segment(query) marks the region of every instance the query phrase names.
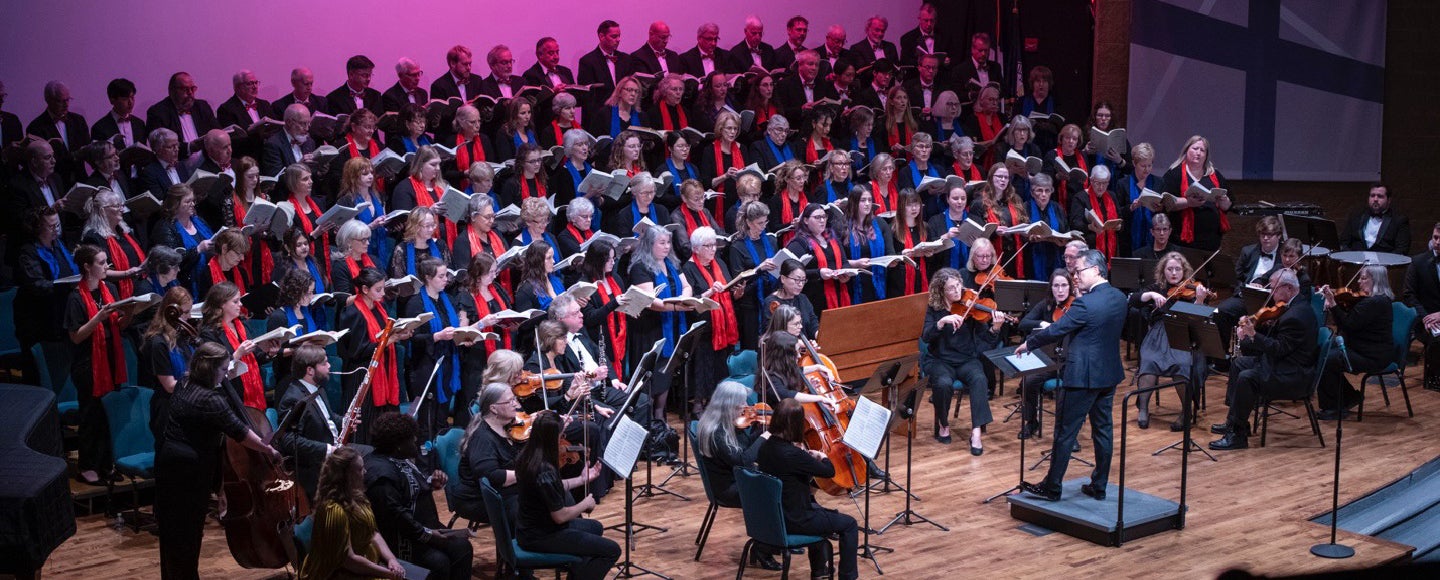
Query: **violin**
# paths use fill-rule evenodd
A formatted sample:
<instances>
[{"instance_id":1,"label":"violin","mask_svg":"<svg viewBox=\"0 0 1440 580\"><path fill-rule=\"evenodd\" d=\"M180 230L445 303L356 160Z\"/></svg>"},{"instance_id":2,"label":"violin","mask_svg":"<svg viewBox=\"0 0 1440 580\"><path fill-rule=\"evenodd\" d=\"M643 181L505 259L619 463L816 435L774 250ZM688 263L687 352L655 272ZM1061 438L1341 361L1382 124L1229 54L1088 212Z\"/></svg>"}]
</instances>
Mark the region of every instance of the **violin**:
<instances>
[{"instance_id":1,"label":"violin","mask_svg":"<svg viewBox=\"0 0 1440 580\"><path fill-rule=\"evenodd\" d=\"M531 429L534 423L534 418L531 414L523 412L517 412L515 421L506 428L507 433L511 440L520 443L528 441L531 433Z\"/></svg>"},{"instance_id":2,"label":"violin","mask_svg":"<svg viewBox=\"0 0 1440 580\"><path fill-rule=\"evenodd\" d=\"M564 438L560 438L560 452L559 456L560 466L563 467L581 462L582 455L586 450L584 446L573 444Z\"/></svg>"},{"instance_id":3,"label":"violin","mask_svg":"<svg viewBox=\"0 0 1440 580\"><path fill-rule=\"evenodd\" d=\"M1003 266L997 264L985 271L976 273L974 279L976 285L982 288L992 285L994 281L1001 280L1009 281L1014 279L1007 274Z\"/></svg>"},{"instance_id":4,"label":"violin","mask_svg":"<svg viewBox=\"0 0 1440 580\"><path fill-rule=\"evenodd\" d=\"M989 324L994 316L998 316L1003 320L1010 321L1011 317L997 309L996 303L993 299L981 298L978 292L972 289L967 288L962 291L962 300L951 304L950 312L963 318L973 319L982 324Z\"/></svg>"},{"instance_id":5,"label":"violin","mask_svg":"<svg viewBox=\"0 0 1440 580\"><path fill-rule=\"evenodd\" d=\"M1064 316L1073 302L1074 298L1072 296L1067 298L1064 302L1058 303L1052 313L1052 322L1057 321Z\"/></svg>"},{"instance_id":6,"label":"violin","mask_svg":"<svg viewBox=\"0 0 1440 580\"><path fill-rule=\"evenodd\" d=\"M740 415L736 418L734 423L737 428L746 429L755 423L764 426L769 426L773 414L773 410L770 405L763 403L757 403L753 405L747 406L741 408Z\"/></svg>"},{"instance_id":7,"label":"violin","mask_svg":"<svg viewBox=\"0 0 1440 580\"><path fill-rule=\"evenodd\" d=\"M555 393L562 389L566 380L576 376L587 376L592 379L595 373L560 373L558 369L551 367L539 373L535 373L523 370L512 386L512 390L517 397L524 398L532 396L542 389L550 393Z\"/></svg>"},{"instance_id":8,"label":"violin","mask_svg":"<svg viewBox=\"0 0 1440 580\"><path fill-rule=\"evenodd\" d=\"M1166 294L1166 302L1175 300L1194 301L1196 298L1200 289L1205 287L1198 282L1192 280L1173 287ZM1215 294L1206 289L1207 295L1204 302L1209 303L1215 298Z\"/></svg>"},{"instance_id":9,"label":"violin","mask_svg":"<svg viewBox=\"0 0 1440 580\"><path fill-rule=\"evenodd\" d=\"M1337 306L1348 310L1353 308L1359 301L1367 296L1365 293L1347 288L1341 288L1343 289L1330 291L1330 296L1334 301Z\"/></svg>"}]
</instances>

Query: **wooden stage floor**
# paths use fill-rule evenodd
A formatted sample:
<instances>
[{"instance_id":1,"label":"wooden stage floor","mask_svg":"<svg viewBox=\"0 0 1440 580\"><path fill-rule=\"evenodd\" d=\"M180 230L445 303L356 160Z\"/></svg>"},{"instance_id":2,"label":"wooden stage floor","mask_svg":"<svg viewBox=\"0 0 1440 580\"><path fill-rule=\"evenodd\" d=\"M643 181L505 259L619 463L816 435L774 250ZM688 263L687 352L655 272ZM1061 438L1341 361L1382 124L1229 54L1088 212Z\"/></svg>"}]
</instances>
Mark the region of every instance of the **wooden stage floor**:
<instances>
[{"instance_id":1,"label":"wooden stage floor","mask_svg":"<svg viewBox=\"0 0 1440 580\"><path fill-rule=\"evenodd\" d=\"M968 454L966 418L956 422L955 444L944 446L929 437L932 411L928 403L920 410L920 437L915 444L914 491L922 498L913 509L951 528L947 533L930 526L896 527L871 541L896 550L878 557L887 578L931 578L958 572L1021 578L1052 578L1068 572L1088 577L1139 578L1162 573L1181 578L1211 578L1232 567L1273 575L1374 566L1407 560L1409 548L1341 531L1341 541L1356 548L1355 558L1335 562L1311 556L1308 547L1328 539L1328 528L1306 521L1330 508L1334 423L1322 424L1328 447L1321 449L1303 419L1273 418L1267 448L1219 453L1213 463L1197 452L1191 455L1187 528L1107 548L1057 533L1037 537L1020 529L1003 499L987 505L981 500L1016 483L1019 456L1018 418L1000 424L1007 411L1002 405L1016 401L1013 380L992 405L997 421L989 427L983 457ZM1420 389L1419 368L1409 372L1416 418L1407 418L1397 389L1388 409L1372 384L1365 422L1346 424L1341 503L1353 500L1404 475L1440 453L1434 430L1440 411L1440 393ZM640 534L635 563L678 579L733 577L745 536L739 510L721 510L701 562L693 562L694 538L706 506L699 476L673 479L669 488L693 498L687 502L664 496L636 501L637 522L670 527L668 532ZM80 519L78 534L54 552L43 573L52 578L158 578L158 543L153 535L117 530L99 515ZM1166 429L1177 407L1171 391L1146 432L1130 425L1129 487L1171 499L1178 499L1180 454L1173 450L1156 457L1151 452L1179 438ZM242 570L231 560L218 524L212 521L206 528L201 577L234 580L277 577L277 571ZM474 539L477 578L494 576L493 536L483 528ZM872 497L872 525L878 528L903 507L903 495L892 493ZM1224 420L1223 378L1212 378L1207 386L1210 404L1200 426ZM624 504L619 486L594 514L608 526L622 521ZM891 471L904 483L904 438L895 438ZM860 518L859 508L848 500L821 496L822 503ZM809 573L805 558L797 555L792 566L798 578ZM1085 476L1089 468L1073 462L1068 477ZM869 561L861 560L862 577L877 577ZM778 577L778 573L751 569L749 577ZM1032 443L1026 448L1032 464L1042 449ZM1030 481L1042 479L1045 467L1025 473ZM1077 456L1089 458L1088 434L1081 434L1085 449ZM1197 430L1196 438L1202 445L1215 437ZM670 468L656 468L655 475L664 477ZM450 517L439 497L443 519Z\"/></svg>"}]
</instances>

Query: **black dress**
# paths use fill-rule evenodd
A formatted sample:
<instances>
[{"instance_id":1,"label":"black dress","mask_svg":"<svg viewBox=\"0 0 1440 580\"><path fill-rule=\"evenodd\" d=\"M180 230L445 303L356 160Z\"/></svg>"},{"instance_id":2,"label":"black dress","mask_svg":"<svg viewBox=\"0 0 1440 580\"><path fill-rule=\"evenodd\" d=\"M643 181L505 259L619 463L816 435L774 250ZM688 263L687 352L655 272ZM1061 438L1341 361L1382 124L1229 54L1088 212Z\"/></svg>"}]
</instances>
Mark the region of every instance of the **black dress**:
<instances>
[{"instance_id":1,"label":"black dress","mask_svg":"<svg viewBox=\"0 0 1440 580\"><path fill-rule=\"evenodd\" d=\"M514 462L520 451L520 447L506 435L498 434L486 424L476 429L464 447L458 469L459 480L450 493L450 510L464 518L478 522L490 522L481 495L480 479L486 479L499 492L513 521L518 507L517 499L520 487L506 484L506 471L515 469Z\"/></svg>"},{"instance_id":2,"label":"black dress","mask_svg":"<svg viewBox=\"0 0 1440 580\"><path fill-rule=\"evenodd\" d=\"M740 348L747 350L758 350L758 336L764 328L763 321L768 317L760 311L762 300L780 285L778 268L769 272L763 272L746 282L746 288L740 297L734 300L740 337ZM735 270L741 272L758 267L759 263L774 256L780 248L774 234L764 233L757 239L746 238L730 243L727 249L727 258L726 263L732 265Z\"/></svg>"},{"instance_id":3,"label":"black dress","mask_svg":"<svg viewBox=\"0 0 1440 580\"><path fill-rule=\"evenodd\" d=\"M429 389L418 416L423 441L432 438L445 429L453 407L465 407L469 401L456 401L461 395L463 351L454 340L440 341L434 340L434 331L459 326L461 307L443 291L426 305L427 290L423 289L405 307L402 316L410 319L428 311L436 317L429 322L419 326L407 343L408 356L404 380L410 400L415 400L425 391L428 383ZM429 380L442 356L445 360L439 371L434 373L434 381Z\"/></svg>"},{"instance_id":4,"label":"black dress","mask_svg":"<svg viewBox=\"0 0 1440 580\"><path fill-rule=\"evenodd\" d=\"M179 386L173 399L163 442L156 455L156 494L155 513L159 527L162 578L199 578L197 571L202 537L210 493L218 489L223 437L239 442L246 436L248 426L239 414L239 400L225 388L187 382Z\"/></svg>"},{"instance_id":5,"label":"black dress","mask_svg":"<svg viewBox=\"0 0 1440 580\"><path fill-rule=\"evenodd\" d=\"M673 353L675 343L688 327L685 312L659 312L646 309L639 316L628 321L627 368L633 371L643 355L651 349L656 341L665 341L657 366L663 365ZM666 283L666 288L660 293L659 298L678 297L683 292L682 273L672 265L667 265L667 274L657 274L638 261L630 266L628 280L631 285L650 283L655 286ZM652 400L666 394L670 387L670 377L663 373L654 373L650 382Z\"/></svg>"},{"instance_id":6,"label":"black dress","mask_svg":"<svg viewBox=\"0 0 1440 580\"><path fill-rule=\"evenodd\" d=\"M392 347L391 352L384 357L371 382L371 392L361 404L360 422L350 441L369 444L368 425L385 412L398 410L398 391L402 388L395 364L399 349ZM363 300L357 298L353 303L342 310L336 329L350 330L337 343L337 352L342 361L342 368L349 369L368 367L377 347L376 334L369 331L367 320L358 309ZM348 409L367 373L358 372L344 377L341 404ZM386 393L376 394L376 388L381 384L392 385L395 393L393 399ZM383 328L385 316L382 308L372 310L377 325ZM378 397L384 404L374 404Z\"/></svg>"},{"instance_id":7,"label":"black dress","mask_svg":"<svg viewBox=\"0 0 1440 580\"><path fill-rule=\"evenodd\" d=\"M736 329L736 314L733 303L733 296L723 302L718 296L711 296L715 301L731 306L716 309L704 314L690 314L693 319L709 321L696 337L694 354L689 364L687 379L691 397L698 401L707 401L718 383L729 375L727 365L729 356L734 350L739 341L719 346L715 345L714 335L724 324ZM699 267L692 260L684 263L680 269L692 288L692 293L698 296L710 287ZM722 274L716 281L722 284L729 281L731 274L729 269L717 256L712 263Z\"/></svg>"}]
</instances>

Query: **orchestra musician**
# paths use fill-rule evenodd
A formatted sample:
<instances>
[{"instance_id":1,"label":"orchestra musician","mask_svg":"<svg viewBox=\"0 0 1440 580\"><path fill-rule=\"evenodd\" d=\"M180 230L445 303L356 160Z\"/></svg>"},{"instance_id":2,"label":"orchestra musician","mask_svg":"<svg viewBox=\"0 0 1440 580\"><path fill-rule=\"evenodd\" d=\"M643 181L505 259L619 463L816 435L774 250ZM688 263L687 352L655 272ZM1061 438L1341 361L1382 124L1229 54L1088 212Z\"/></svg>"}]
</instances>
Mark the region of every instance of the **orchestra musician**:
<instances>
[{"instance_id":1,"label":"orchestra musician","mask_svg":"<svg viewBox=\"0 0 1440 580\"><path fill-rule=\"evenodd\" d=\"M839 579L852 580L858 577L857 564L858 527L854 517L818 506L811 492L812 477L834 477L836 467L823 452L802 448L805 421L799 397L774 399L775 411L768 430L771 436L763 439L756 454L756 463L760 471L775 477L781 481L781 504L787 531L799 534L812 534L824 538L837 534L839 539ZM812 577L831 577L835 571L830 569L832 549L828 540L824 539L808 548ZM791 336L783 333L772 333L766 341L774 341L766 350L775 351L789 347L774 338ZM778 353L793 360L794 354Z\"/></svg>"},{"instance_id":2,"label":"orchestra musician","mask_svg":"<svg viewBox=\"0 0 1440 580\"><path fill-rule=\"evenodd\" d=\"M724 507L740 507L740 499L733 473L734 468L751 466L755 463L760 447L773 434L764 428L768 420L750 422L745 428L739 425L742 410L749 408L748 397L752 391L740 383L726 380L718 384L697 423L696 436L698 443L700 468L706 471L718 505ZM781 565L774 560L773 548L756 543L747 565L767 570L781 570Z\"/></svg>"},{"instance_id":3,"label":"orchestra musician","mask_svg":"<svg viewBox=\"0 0 1440 580\"><path fill-rule=\"evenodd\" d=\"M371 504L378 533L398 556L429 571L429 578L463 580L473 576L473 552L468 529L444 529L438 518L433 492L444 488L447 481L446 473L438 467L418 467L415 460L420 456L419 429L414 418L407 414L389 412L380 416L371 428L374 450L366 457L364 469L365 494Z\"/></svg>"},{"instance_id":4,"label":"orchestra musician","mask_svg":"<svg viewBox=\"0 0 1440 580\"><path fill-rule=\"evenodd\" d=\"M1148 233L1149 243L1137 248L1133 251L1133 257L1149 260L1157 260L1162 256L1175 251L1175 246L1170 242L1173 229L1167 213L1154 213L1144 227Z\"/></svg>"},{"instance_id":5,"label":"orchestra musician","mask_svg":"<svg viewBox=\"0 0 1440 580\"><path fill-rule=\"evenodd\" d=\"M562 354L567 360L563 368L577 369L594 375L594 386L589 394L600 415L607 417L622 409L631 395L626 384L621 381L619 376L612 376L610 366L600 364L608 358L585 332L585 314L581 306L572 296L562 295L552 302L547 311L548 319L560 323L565 334L563 338L568 345ZM642 392L634 394L634 401L630 410L638 423L645 424L651 415L651 403L647 393Z\"/></svg>"},{"instance_id":6,"label":"orchestra musician","mask_svg":"<svg viewBox=\"0 0 1440 580\"><path fill-rule=\"evenodd\" d=\"M606 443L605 433L596 423L614 414L609 406L595 406L596 416L591 419L585 418L584 400L600 389L595 388L604 378L593 365L588 371L577 354L569 352L570 334L559 320L547 319L537 325L534 338L539 342L539 351L531 355L525 363L524 370L536 374L559 373L573 375L560 380L553 390L554 380L544 381L546 388L537 390L531 397L521 396L521 408L533 416L542 411L554 411L562 414L567 440L577 443L584 442L594 457L603 456ZM589 489L597 500L607 494L612 484L612 473L607 471L593 477L596 483ZM561 470L567 475L573 472L567 467Z\"/></svg>"},{"instance_id":7,"label":"orchestra musician","mask_svg":"<svg viewBox=\"0 0 1440 580\"><path fill-rule=\"evenodd\" d=\"M1440 348L1431 348L1431 344L1440 332L1440 269L1436 269L1440 261L1436 254L1440 252L1440 222L1433 226L1426 251L1414 256L1407 268L1403 293L1404 303L1416 309L1417 316L1414 335L1425 345L1423 374L1425 389L1440 390Z\"/></svg>"},{"instance_id":8,"label":"orchestra musician","mask_svg":"<svg viewBox=\"0 0 1440 580\"><path fill-rule=\"evenodd\" d=\"M1354 289L1342 288L1337 290L1327 285L1319 289L1324 298L1324 308L1334 317L1340 338L1330 351L1321 376L1317 392L1321 420L1343 420L1349 409L1361 403L1361 393L1350 384L1345 374L1361 374L1381 371L1392 361L1395 351L1392 329L1394 296L1385 267L1373 264L1365 266L1358 272Z\"/></svg>"},{"instance_id":9,"label":"orchestra musician","mask_svg":"<svg viewBox=\"0 0 1440 580\"><path fill-rule=\"evenodd\" d=\"M1018 327L1021 333L1027 336L1036 331L1047 327L1063 316L1073 302L1074 296L1069 273L1063 268L1056 268L1051 273L1049 283L1051 294L1048 298L1032 307L1021 320ZM1059 373L1053 370L1033 373L1025 376L1022 382L1022 426L1018 435L1018 439L1026 439L1040 434L1040 407L1046 381L1059 378Z\"/></svg>"},{"instance_id":10,"label":"orchestra musician","mask_svg":"<svg viewBox=\"0 0 1440 580\"><path fill-rule=\"evenodd\" d=\"M597 499L589 493L576 502L571 492L585 486L605 469L598 462L585 466L579 475L562 479L560 457L563 443L561 438L562 422L557 412L547 411L536 415L529 440L514 462L519 491L518 500L517 542L520 547L535 552L568 554L580 557L581 561L570 566L570 577L579 580L598 580L604 578L622 553L617 543L602 536L604 527L596 520L582 517L596 507Z\"/></svg>"},{"instance_id":11,"label":"orchestra musician","mask_svg":"<svg viewBox=\"0 0 1440 580\"><path fill-rule=\"evenodd\" d=\"M999 333L1008 318L995 312L985 313L966 299L966 285L960 273L947 268L937 272L930 283L926 314L921 339L927 345L928 355L923 363L925 374L929 377L936 422L933 436L943 445L951 442L949 423L950 403L955 389L953 385L958 380L968 392L971 403L971 420L970 453L977 456L983 454L982 429L993 420L989 404L989 385L980 355L999 341ZM990 314L989 320L982 322L976 315Z\"/></svg>"},{"instance_id":12,"label":"orchestra musician","mask_svg":"<svg viewBox=\"0 0 1440 580\"><path fill-rule=\"evenodd\" d=\"M307 343L296 348L289 359L290 365L285 371L289 380L285 382L277 407L278 415L282 418L293 412L302 401L317 393L305 406L297 426L276 435L276 443L285 456L294 458L296 479L305 491L307 497L316 498L320 470L325 459L338 448L341 416L331 409L322 390L328 382L331 366L323 348Z\"/></svg>"},{"instance_id":13,"label":"orchestra musician","mask_svg":"<svg viewBox=\"0 0 1440 580\"><path fill-rule=\"evenodd\" d=\"M1340 249L1359 251L1383 252L1404 255L1409 255L1411 236L1408 216L1394 211L1391 206L1391 196L1389 186L1380 182L1370 184L1366 207L1356 212L1349 217L1340 233Z\"/></svg>"},{"instance_id":14,"label":"orchestra musician","mask_svg":"<svg viewBox=\"0 0 1440 580\"><path fill-rule=\"evenodd\" d=\"M1197 304L1206 304L1215 294L1203 285L1193 281L1194 269L1183 255L1173 252L1163 256L1156 265L1152 283L1132 294L1129 299L1129 307L1140 311L1148 329L1140 346L1140 364L1137 372L1137 384L1140 389L1155 386L1161 376L1190 384L1199 384L1205 356L1197 349L1184 350L1171 348L1164 323L1164 316L1168 311L1167 304L1177 300L1190 300ZM1190 414L1189 400L1184 385L1177 383L1175 389L1177 400L1182 402L1182 417L1171 424L1171 431L1181 431L1186 428ZM1148 429L1150 393L1143 393L1137 396L1138 424L1142 429Z\"/></svg>"},{"instance_id":15,"label":"orchestra musician","mask_svg":"<svg viewBox=\"0 0 1440 580\"><path fill-rule=\"evenodd\" d=\"M1299 283L1293 272L1281 271L1271 279L1272 297L1276 305L1285 304L1282 313L1267 332L1262 333L1252 324L1239 324L1234 331L1242 356L1231 359L1227 392L1230 409L1225 423L1211 425L1212 432L1222 435L1221 439L1210 442L1209 448L1216 450L1247 449L1250 432L1249 419L1259 396L1270 398L1303 398L1311 387L1317 349L1318 324L1313 310L1306 304L1289 305L1299 294Z\"/></svg>"},{"instance_id":16,"label":"orchestra musician","mask_svg":"<svg viewBox=\"0 0 1440 580\"><path fill-rule=\"evenodd\" d=\"M454 513L473 522L488 523L489 519L481 494L480 479L486 479L498 491L512 520L518 509L518 493L515 460L525 442L516 440L509 434L520 410L519 402L509 385L501 383L486 383L480 391L475 404L479 411L469 421L460 447L459 480L449 495L448 508Z\"/></svg>"}]
</instances>

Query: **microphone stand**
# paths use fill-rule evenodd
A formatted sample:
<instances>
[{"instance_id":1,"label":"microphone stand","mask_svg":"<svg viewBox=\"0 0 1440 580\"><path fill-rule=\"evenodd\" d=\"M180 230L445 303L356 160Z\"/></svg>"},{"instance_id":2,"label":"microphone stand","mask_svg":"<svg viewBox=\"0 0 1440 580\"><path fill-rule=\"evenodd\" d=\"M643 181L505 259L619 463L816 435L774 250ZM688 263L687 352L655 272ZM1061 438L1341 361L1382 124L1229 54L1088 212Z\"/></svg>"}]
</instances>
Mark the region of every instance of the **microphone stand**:
<instances>
[{"instance_id":1,"label":"microphone stand","mask_svg":"<svg viewBox=\"0 0 1440 580\"><path fill-rule=\"evenodd\" d=\"M1332 504L1330 528L1330 539L1328 543L1316 544L1309 549L1312 554L1323 558L1336 559L1343 559L1352 557L1355 553L1354 548L1337 543L1338 521L1338 498L1340 482L1341 454L1344 418L1342 413L1336 420L1335 445L1335 458L1332 491ZM1333 338L1339 344L1344 344L1338 335Z\"/></svg>"}]
</instances>

